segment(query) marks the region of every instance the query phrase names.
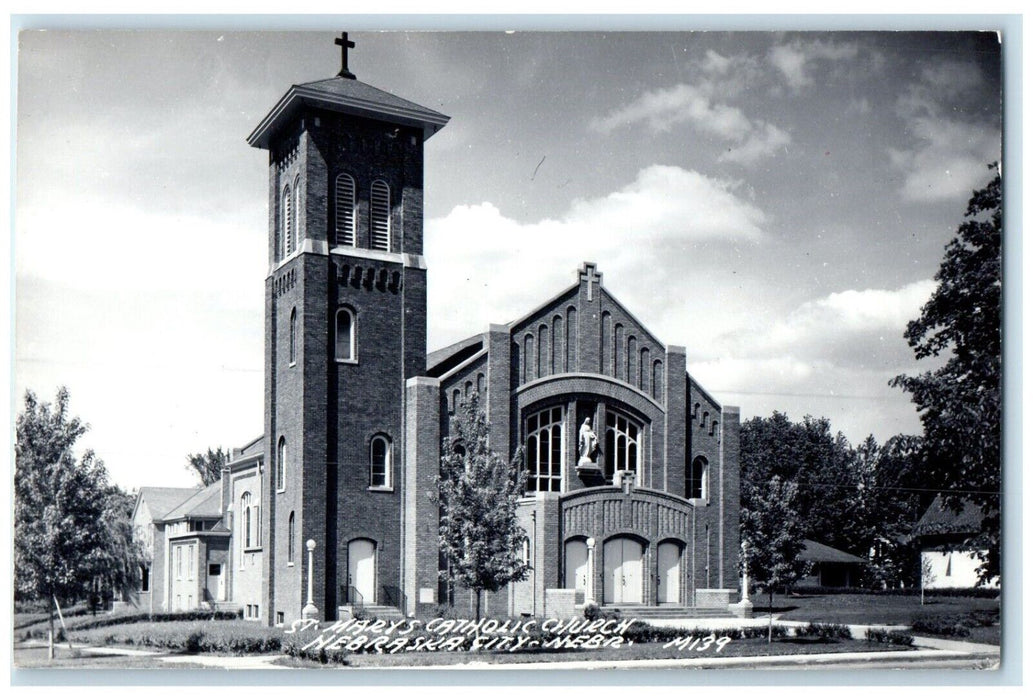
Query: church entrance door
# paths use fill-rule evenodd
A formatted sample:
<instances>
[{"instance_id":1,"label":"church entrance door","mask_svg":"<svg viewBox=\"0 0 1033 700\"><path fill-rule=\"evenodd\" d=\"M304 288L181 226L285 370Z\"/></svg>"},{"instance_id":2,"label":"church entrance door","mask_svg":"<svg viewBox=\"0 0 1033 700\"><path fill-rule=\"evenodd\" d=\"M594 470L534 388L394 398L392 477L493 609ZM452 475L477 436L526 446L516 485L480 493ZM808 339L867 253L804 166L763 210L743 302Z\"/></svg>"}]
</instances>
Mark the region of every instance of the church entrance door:
<instances>
[{"instance_id":1,"label":"church entrance door","mask_svg":"<svg viewBox=\"0 0 1033 700\"><path fill-rule=\"evenodd\" d=\"M657 600L658 604L676 604L680 602L680 548L674 542L664 542L658 546L658 581Z\"/></svg>"},{"instance_id":2,"label":"church entrance door","mask_svg":"<svg viewBox=\"0 0 1033 700\"><path fill-rule=\"evenodd\" d=\"M604 603L625 604L642 603L642 568L643 548L640 543L629 538L616 538L607 542L604 547Z\"/></svg>"},{"instance_id":3,"label":"church entrance door","mask_svg":"<svg viewBox=\"0 0 1033 700\"><path fill-rule=\"evenodd\" d=\"M353 604L375 604L375 582L376 562L375 543L370 540L360 539L349 542L348 553L348 566L349 602Z\"/></svg>"},{"instance_id":4,"label":"church entrance door","mask_svg":"<svg viewBox=\"0 0 1033 700\"><path fill-rule=\"evenodd\" d=\"M565 586L584 593L587 589L588 563L588 549L585 540L572 540L567 542L565 549Z\"/></svg>"}]
</instances>

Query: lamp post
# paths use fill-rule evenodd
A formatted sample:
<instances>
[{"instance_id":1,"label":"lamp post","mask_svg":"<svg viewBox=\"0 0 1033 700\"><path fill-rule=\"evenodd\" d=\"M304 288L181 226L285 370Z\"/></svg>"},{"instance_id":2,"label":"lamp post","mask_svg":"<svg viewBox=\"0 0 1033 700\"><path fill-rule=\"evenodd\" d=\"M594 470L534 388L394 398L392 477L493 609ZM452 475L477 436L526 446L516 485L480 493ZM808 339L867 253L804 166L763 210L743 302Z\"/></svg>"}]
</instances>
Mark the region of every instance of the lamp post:
<instances>
[{"instance_id":1,"label":"lamp post","mask_svg":"<svg viewBox=\"0 0 1033 700\"><path fill-rule=\"evenodd\" d=\"M308 553L308 577L307 602L302 611L302 615L304 619L316 619L318 615L318 610L314 603L313 596L313 553L316 546L315 540L311 539L306 541L306 546Z\"/></svg>"}]
</instances>

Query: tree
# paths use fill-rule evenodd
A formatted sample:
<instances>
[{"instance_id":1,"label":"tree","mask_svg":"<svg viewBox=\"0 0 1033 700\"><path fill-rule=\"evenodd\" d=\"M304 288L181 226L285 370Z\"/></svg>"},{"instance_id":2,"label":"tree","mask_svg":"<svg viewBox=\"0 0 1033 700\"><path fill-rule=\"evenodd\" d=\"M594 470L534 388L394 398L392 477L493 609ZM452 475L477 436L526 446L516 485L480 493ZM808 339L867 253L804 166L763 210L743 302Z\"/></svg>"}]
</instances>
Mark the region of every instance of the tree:
<instances>
[{"instance_id":1,"label":"tree","mask_svg":"<svg viewBox=\"0 0 1033 700\"><path fill-rule=\"evenodd\" d=\"M745 562L750 580L769 596L769 631L768 640L770 644L773 615L773 596L776 589L788 588L802 576L805 564L797 558L803 547L803 532L797 507L798 489L796 484L775 476L764 484L752 484L747 487L750 492L749 505L741 509L741 536L745 544Z\"/></svg>"},{"instance_id":2,"label":"tree","mask_svg":"<svg viewBox=\"0 0 1033 700\"><path fill-rule=\"evenodd\" d=\"M974 502L982 512L981 532L967 543L989 552L979 571L982 583L1000 576L1001 398L1001 306L1002 296L1001 251L1002 212L1001 179L998 173L984 188L973 193L955 237L949 243L935 279L938 285L918 318L909 323L904 335L918 360L947 355L942 367L913 376L899 375L890 384L906 390L919 410L924 430L923 471L929 484L941 491L945 505L960 513L964 500Z\"/></svg>"},{"instance_id":3,"label":"tree","mask_svg":"<svg viewBox=\"0 0 1033 700\"><path fill-rule=\"evenodd\" d=\"M221 471L229 458L229 453L221 447L213 449L209 447L205 453L192 453L187 456L188 463L186 466L188 470L193 470L198 474L203 486L208 486L218 481L221 477Z\"/></svg>"},{"instance_id":4,"label":"tree","mask_svg":"<svg viewBox=\"0 0 1033 700\"><path fill-rule=\"evenodd\" d=\"M526 479L520 454L509 464L488 446L489 425L479 407L479 399L475 394L466 404L458 407L450 422L450 434L443 440L440 475L438 479L438 501L441 513L439 545L448 565L442 576L473 590L475 596L476 618L480 619L482 591L495 592L510 582L524 580L531 567L521 558L521 551L526 534L516 517L517 501L522 496Z\"/></svg>"},{"instance_id":5,"label":"tree","mask_svg":"<svg viewBox=\"0 0 1033 700\"><path fill-rule=\"evenodd\" d=\"M17 417L15 480L15 594L18 599L44 599L53 604L82 598L99 576L120 580L134 571L133 548L125 530L128 517L123 508L117 513L111 507L118 504L103 464L89 449L76 461L72 448L89 427L68 413L69 392L62 386L54 404L40 403L32 392L26 392L23 412ZM53 654L53 612L50 608L51 658ZM122 573L111 571L117 561Z\"/></svg>"},{"instance_id":6,"label":"tree","mask_svg":"<svg viewBox=\"0 0 1033 700\"><path fill-rule=\"evenodd\" d=\"M757 417L744 422L741 429L742 503L744 508L756 507L751 501L752 495L760 491L745 488L749 485L763 486L776 476L782 480L796 482L798 490L797 502L798 516L805 537L816 539L832 546L844 547L848 544L842 536L841 517L855 485L849 467L854 457L853 450L842 434L832 435L829 419L806 416L801 423L794 423L783 413L777 411L767 418Z\"/></svg>"}]
</instances>

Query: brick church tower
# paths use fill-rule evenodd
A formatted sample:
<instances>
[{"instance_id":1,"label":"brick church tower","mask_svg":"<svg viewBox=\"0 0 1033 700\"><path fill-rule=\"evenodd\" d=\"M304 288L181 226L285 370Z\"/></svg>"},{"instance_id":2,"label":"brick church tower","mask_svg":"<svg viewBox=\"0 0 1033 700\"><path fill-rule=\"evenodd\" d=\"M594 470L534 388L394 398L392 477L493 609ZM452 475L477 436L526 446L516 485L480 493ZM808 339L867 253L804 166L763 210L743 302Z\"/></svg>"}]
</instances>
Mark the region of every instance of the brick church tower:
<instances>
[{"instance_id":1,"label":"brick church tower","mask_svg":"<svg viewBox=\"0 0 1033 700\"><path fill-rule=\"evenodd\" d=\"M308 599L307 541L315 541L312 597L322 619L336 619L339 604L400 604L403 510L400 482L405 446L405 381L426 372L426 266L423 256L423 142L448 122L446 116L362 83L348 70L347 52L354 44L344 35L335 42L342 48L342 70L334 78L292 86L248 138L248 144L269 151L269 271L265 287L265 456L261 502L263 569L262 618L271 625L297 619Z\"/></svg>"}]
</instances>

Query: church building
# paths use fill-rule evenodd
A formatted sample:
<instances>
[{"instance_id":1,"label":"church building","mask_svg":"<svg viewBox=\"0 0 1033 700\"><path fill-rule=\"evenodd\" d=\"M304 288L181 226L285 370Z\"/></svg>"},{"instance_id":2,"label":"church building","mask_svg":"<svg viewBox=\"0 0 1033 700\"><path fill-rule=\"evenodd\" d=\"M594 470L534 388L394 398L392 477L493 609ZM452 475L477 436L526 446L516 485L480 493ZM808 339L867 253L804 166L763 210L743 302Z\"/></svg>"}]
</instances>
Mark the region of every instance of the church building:
<instances>
[{"instance_id":1,"label":"church building","mask_svg":"<svg viewBox=\"0 0 1033 700\"><path fill-rule=\"evenodd\" d=\"M602 269L592 262L571 261L571 283L516 320L496 324L446 348L427 353L427 262L423 254L423 143L448 123L449 117L358 81L347 67L348 35L341 36L342 69L334 78L291 86L246 140L268 152L269 266L265 289L265 403L263 436L233 453L220 482L190 497L193 504L139 517L137 527L162 541L150 586L161 593L161 610L203 606L243 609L246 617L288 625L313 606L319 619L333 620L361 609L381 616L430 615L446 604L468 613L471 593L449 586L438 546L438 508L432 497L452 414L476 394L490 424L490 448L507 458L522 447L528 476L517 514L526 536L521 553L531 566L528 578L486 596L484 615L572 615L586 602L635 610L638 618L657 611L724 610L738 598L739 512L739 409L721 405L686 372L686 348L660 340L604 286ZM184 567L176 556L197 559Z\"/></svg>"}]
</instances>

